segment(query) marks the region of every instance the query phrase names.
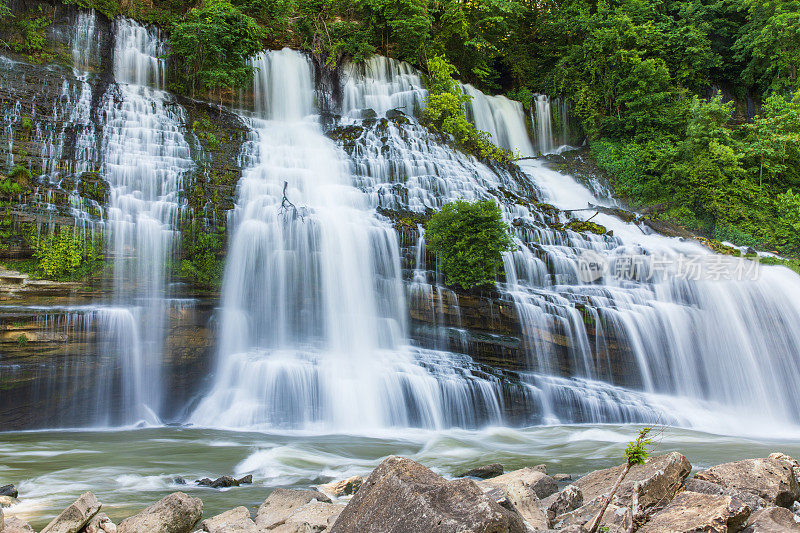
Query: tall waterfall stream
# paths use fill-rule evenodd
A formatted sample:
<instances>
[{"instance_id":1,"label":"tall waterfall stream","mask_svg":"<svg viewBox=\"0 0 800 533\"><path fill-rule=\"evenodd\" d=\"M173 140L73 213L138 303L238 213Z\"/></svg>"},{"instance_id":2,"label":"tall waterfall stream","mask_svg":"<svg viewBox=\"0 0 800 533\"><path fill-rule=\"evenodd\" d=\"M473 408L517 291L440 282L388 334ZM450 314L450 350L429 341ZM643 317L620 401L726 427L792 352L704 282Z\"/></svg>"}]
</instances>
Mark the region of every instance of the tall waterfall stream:
<instances>
[{"instance_id":1,"label":"tall waterfall stream","mask_svg":"<svg viewBox=\"0 0 800 533\"><path fill-rule=\"evenodd\" d=\"M0 460L4 477L26 476L19 490L29 493L20 514L61 509L75 483L99 493L125 493L132 509L173 488L175 475L193 479L217 473L254 473L259 487L244 497L260 502L270 487L307 484L370 470L385 454L404 453L448 474L477 462L551 463L572 474L616 462L635 422L673 425L660 449L681 449L699 466L800 435L800 277L781 267L764 267L753 280L694 280L678 275L675 265L684 257L710 257L698 243L660 236L609 214L574 212L613 231L602 235L554 229L543 203L565 210L617 205L601 184L586 184L549 168L540 158L520 161L520 173L489 167L437 141L417 122L426 94L420 76L411 66L376 55L364 65L343 67L335 89L320 81L311 58L290 49L265 52L251 60L256 72L251 93L229 108L249 130L238 159L243 169L228 218L229 238L220 302L214 313L215 353L206 379L179 407L165 405L170 379L162 369L172 316L197 303L175 292L169 269L179 247L178 223L188 208L181 193L203 152L191 139L186 111L166 88L165 39L159 32L122 17L113 21L113 79L101 84L86 66L102 54L95 13L83 10L75 21L72 48L75 67L52 111L64 125L62 131L34 131L46 164L43 179L59 183L62 159L70 159L74 172L97 171L109 185L108 206L90 205L76 195L69 201L77 230L102 231L114 261L111 290L93 304L9 305L3 309L36 314L41 327L66 341L91 333L100 355L85 372L70 361L41 369L36 393L50 423L36 431L0 434ZM385 212L423 213L459 199L496 199L513 230L517 249L504 256L505 278L497 283L498 299L519 317L524 367L511 372L475 362L468 328L444 320L443 302L460 317L458 296L433 273L421 230L416 243L404 243ZM556 102L538 94L529 117L518 102L464 85L468 117L500 146L530 157L569 149L551 119ZM666 259L669 266L653 276L583 281L580 258L589 253L612 265L628 254ZM432 314L433 331L422 335L409 318L409 305L421 302ZM243 503L238 489L203 497L210 511ZM326 134L333 128L349 128L354 137L344 142ZM2 119L4 129L20 122L19 105ZM19 371L0 357L0 381ZM154 446L170 442L170 454L153 457ZM628 378L620 378L618 364L626 366Z\"/></svg>"}]
</instances>

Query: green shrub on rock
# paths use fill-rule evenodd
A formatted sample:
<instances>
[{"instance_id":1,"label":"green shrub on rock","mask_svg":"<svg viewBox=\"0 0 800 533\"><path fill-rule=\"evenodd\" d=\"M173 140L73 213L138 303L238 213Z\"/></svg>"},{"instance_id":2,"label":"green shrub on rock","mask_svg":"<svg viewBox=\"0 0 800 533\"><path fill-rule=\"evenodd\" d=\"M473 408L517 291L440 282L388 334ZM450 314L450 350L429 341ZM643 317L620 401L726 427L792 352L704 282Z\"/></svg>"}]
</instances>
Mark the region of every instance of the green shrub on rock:
<instances>
[{"instance_id":1,"label":"green shrub on rock","mask_svg":"<svg viewBox=\"0 0 800 533\"><path fill-rule=\"evenodd\" d=\"M427 246L438 255L441 269L450 284L459 285L466 289L491 284L502 267L502 252L513 250L513 243L508 226L503 219L498 205L490 200L471 202L461 200L443 206L441 210L433 214L427 223L425 237Z\"/></svg>"}]
</instances>

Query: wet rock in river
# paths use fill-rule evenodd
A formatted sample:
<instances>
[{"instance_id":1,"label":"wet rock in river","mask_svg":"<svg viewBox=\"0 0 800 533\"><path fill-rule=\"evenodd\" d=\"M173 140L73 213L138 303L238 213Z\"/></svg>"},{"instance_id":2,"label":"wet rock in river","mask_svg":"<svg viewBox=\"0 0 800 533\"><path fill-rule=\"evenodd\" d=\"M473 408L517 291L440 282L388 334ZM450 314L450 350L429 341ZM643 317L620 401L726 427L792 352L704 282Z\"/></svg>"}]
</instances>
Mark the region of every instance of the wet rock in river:
<instances>
[{"instance_id":1,"label":"wet rock in river","mask_svg":"<svg viewBox=\"0 0 800 533\"><path fill-rule=\"evenodd\" d=\"M473 477L483 479L493 478L501 475L504 473L504 469L502 465L498 463L492 463L468 470L455 476L456 477Z\"/></svg>"}]
</instances>

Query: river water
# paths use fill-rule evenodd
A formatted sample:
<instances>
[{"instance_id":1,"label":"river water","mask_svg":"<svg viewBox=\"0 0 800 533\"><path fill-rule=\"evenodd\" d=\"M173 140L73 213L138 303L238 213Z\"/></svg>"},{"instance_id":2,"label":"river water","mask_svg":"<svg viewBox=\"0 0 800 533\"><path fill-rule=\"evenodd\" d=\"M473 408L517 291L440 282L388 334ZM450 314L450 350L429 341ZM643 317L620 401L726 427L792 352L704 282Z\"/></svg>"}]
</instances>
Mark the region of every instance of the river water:
<instances>
[{"instance_id":1,"label":"river water","mask_svg":"<svg viewBox=\"0 0 800 533\"><path fill-rule=\"evenodd\" d=\"M396 454L411 458L448 477L480 464L499 462L508 470L545 462L550 473L568 473L574 476L620 463L625 445L638 430L632 425L559 425L512 429L498 426L475 431L461 430L436 431L400 429L361 434L316 434L300 432L265 433L170 427L108 431L53 431L5 433L0 440L0 481L17 483L22 503L5 510L6 516L15 515L30 521L34 528L40 528L84 491L92 490L104 505L103 509L116 523L169 493L180 490L203 499L205 518L243 504L255 510L275 487L307 487L357 474L366 475L386 456ZM655 454L676 450L686 455L695 469L746 457L763 457L776 450L800 458L800 442L796 434L787 436L787 440L722 436L688 430L669 428L656 432ZM253 474L255 484L222 490L194 486L192 481L205 477L213 478L226 474L238 476ZM188 485L175 484L174 477L186 478Z\"/></svg>"}]
</instances>

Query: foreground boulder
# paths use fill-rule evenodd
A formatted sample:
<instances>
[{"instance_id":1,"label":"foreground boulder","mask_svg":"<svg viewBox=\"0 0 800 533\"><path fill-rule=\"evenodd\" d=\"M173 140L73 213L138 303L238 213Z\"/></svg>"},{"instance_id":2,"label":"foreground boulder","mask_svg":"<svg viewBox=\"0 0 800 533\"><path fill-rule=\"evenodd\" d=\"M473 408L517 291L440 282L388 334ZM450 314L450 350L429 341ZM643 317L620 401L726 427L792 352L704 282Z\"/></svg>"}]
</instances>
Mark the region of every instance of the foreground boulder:
<instances>
[{"instance_id":1,"label":"foreground boulder","mask_svg":"<svg viewBox=\"0 0 800 533\"><path fill-rule=\"evenodd\" d=\"M690 472L692 467L684 455L676 452L672 452L665 455L649 457L644 464L632 466L615 495L615 503L623 507L631 507L636 499L638 512L644 512L664 505L675 495ZM573 483L581 492L585 501L591 501L610 492L625 465L620 465L612 468L591 472Z\"/></svg>"},{"instance_id":2,"label":"foreground boulder","mask_svg":"<svg viewBox=\"0 0 800 533\"><path fill-rule=\"evenodd\" d=\"M483 479L493 478L501 475L504 473L504 469L502 465L498 463L493 463L468 470L454 477L473 477Z\"/></svg>"},{"instance_id":3,"label":"foreground boulder","mask_svg":"<svg viewBox=\"0 0 800 533\"><path fill-rule=\"evenodd\" d=\"M259 529L250 517L250 513L246 507L241 506L205 520L201 524L202 530L209 533L258 533Z\"/></svg>"},{"instance_id":4,"label":"foreground boulder","mask_svg":"<svg viewBox=\"0 0 800 533\"><path fill-rule=\"evenodd\" d=\"M586 526L599 512L605 500L605 496L601 496L571 511L556 517L552 522L557 529L571 528L579 529ZM600 529L609 533L626 533L632 525L633 517L629 508L616 505L612 503L606 509L600 522Z\"/></svg>"},{"instance_id":5,"label":"foreground boulder","mask_svg":"<svg viewBox=\"0 0 800 533\"><path fill-rule=\"evenodd\" d=\"M203 504L199 498L192 497L182 492L176 492L165 497L158 502L146 508L139 513L122 521L117 528L117 533L186 533L191 531L192 527L200 518L202 514Z\"/></svg>"},{"instance_id":6,"label":"foreground boulder","mask_svg":"<svg viewBox=\"0 0 800 533\"><path fill-rule=\"evenodd\" d=\"M691 478L684 481L684 489L688 491L706 494L723 495L727 495L739 500L747 505L752 510L760 509L772 505L764 499L751 493L735 489L730 488L714 483L695 478Z\"/></svg>"},{"instance_id":7,"label":"foreground boulder","mask_svg":"<svg viewBox=\"0 0 800 533\"><path fill-rule=\"evenodd\" d=\"M84 529L82 533L115 533L117 529L115 524L111 520L105 513L97 513L89 522Z\"/></svg>"},{"instance_id":8,"label":"foreground boulder","mask_svg":"<svg viewBox=\"0 0 800 533\"><path fill-rule=\"evenodd\" d=\"M654 514L649 522L639 529L639 533L682 533L696 531L711 531L720 533L737 532L743 528L750 514L750 509L740 501L728 496L722 496L684 491L678 495L664 508Z\"/></svg>"},{"instance_id":9,"label":"foreground boulder","mask_svg":"<svg viewBox=\"0 0 800 533\"><path fill-rule=\"evenodd\" d=\"M800 533L800 525L795 519L795 515L787 509L782 507L770 507L751 514L746 527L742 533Z\"/></svg>"},{"instance_id":10,"label":"foreground boulder","mask_svg":"<svg viewBox=\"0 0 800 533\"><path fill-rule=\"evenodd\" d=\"M294 510L286 519L283 523L272 530L275 533L306 533L311 532L318 533L328 531L333 525L345 507L345 505L317 501L314 500Z\"/></svg>"},{"instance_id":11,"label":"foreground boulder","mask_svg":"<svg viewBox=\"0 0 800 533\"><path fill-rule=\"evenodd\" d=\"M497 488L506 490L518 482L522 482L526 486L532 489L539 499L545 498L557 492L558 492L558 484L553 478L542 471L543 464L536 467L518 469L496 477L478 482L479 486L485 489L490 488Z\"/></svg>"},{"instance_id":12,"label":"foreground boulder","mask_svg":"<svg viewBox=\"0 0 800 533\"><path fill-rule=\"evenodd\" d=\"M299 490L276 488L269 496L258 509L255 521L258 527L266 529L271 529L283 524L296 510L312 501L331 503L330 498L321 492L312 490Z\"/></svg>"},{"instance_id":13,"label":"foreground boulder","mask_svg":"<svg viewBox=\"0 0 800 533\"><path fill-rule=\"evenodd\" d=\"M774 505L782 507L790 507L794 501L800 499L800 486L796 477L797 461L783 454L771 454L768 458L749 459L721 464L699 472L694 477L701 480L710 482L731 489L742 491L763 499Z\"/></svg>"},{"instance_id":14,"label":"foreground boulder","mask_svg":"<svg viewBox=\"0 0 800 533\"><path fill-rule=\"evenodd\" d=\"M536 530L547 529L550 525L545 511L541 508L541 502L531 487L524 484L521 480L517 479L512 482L505 485L503 489L497 488L484 489L486 495L502 507L510 510L519 514L530 527Z\"/></svg>"},{"instance_id":15,"label":"foreground boulder","mask_svg":"<svg viewBox=\"0 0 800 533\"><path fill-rule=\"evenodd\" d=\"M101 507L100 503L92 492L86 492L80 496L77 500L63 511L44 528L41 533L76 533L86 526L89 522L99 511Z\"/></svg>"},{"instance_id":16,"label":"foreground boulder","mask_svg":"<svg viewBox=\"0 0 800 533\"><path fill-rule=\"evenodd\" d=\"M546 513L550 522L557 516L571 512L584 505L583 495L580 489L574 485L569 485L556 495L546 509Z\"/></svg>"},{"instance_id":17,"label":"foreground boulder","mask_svg":"<svg viewBox=\"0 0 800 533\"><path fill-rule=\"evenodd\" d=\"M340 515L331 529L331 533L419 533L473 532L478 533L522 533L527 530L519 514L502 507L485 495L473 480L463 479L448 481L420 464L405 458L393 456L384 460L371 474Z\"/></svg>"},{"instance_id":18,"label":"foreground boulder","mask_svg":"<svg viewBox=\"0 0 800 533\"><path fill-rule=\"evenodd\" d=\"M1 533L34 533L33 528L26 522L16 517L6 518L3 524L4 526Z\"/></svg>"},{"instance_id":19,"label":"foreground boulder","mask_svg":"<svg viewBox=\"0 0 800 533\"><path fill-rule=\"evenodd\" d=\"M332 496L337 497L348 496L354 494L360 487L364 481L363 477L357 475L340 481L321 485L318 488L323 492Z\"/></svg>"}]
</instances>

